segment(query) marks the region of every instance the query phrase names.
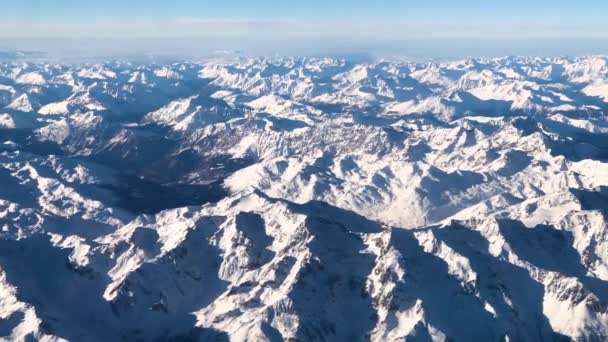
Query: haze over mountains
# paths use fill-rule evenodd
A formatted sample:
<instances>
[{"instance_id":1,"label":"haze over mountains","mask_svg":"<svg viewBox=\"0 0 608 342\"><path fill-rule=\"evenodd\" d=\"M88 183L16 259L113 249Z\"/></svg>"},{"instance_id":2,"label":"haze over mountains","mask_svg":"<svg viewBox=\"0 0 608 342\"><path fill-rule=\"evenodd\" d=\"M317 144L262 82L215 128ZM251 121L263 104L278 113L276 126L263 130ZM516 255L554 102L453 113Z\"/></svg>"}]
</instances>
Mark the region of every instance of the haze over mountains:
<instances>
[{"instance_id":1,"label":"haze over mountains","mask_svg":"<svg viewBox=\"0 0 608 342\"><path fill-rule=\"evenodd\" d=\"M34 57L43 57L46 62L50 60L60 63L102 62L110 60L127 60L148 63L152 61L159 63L166 63L185 60L202 60L230 55L249 57L286 56L317 57L322 58L326 57L371 62L381 59L405 59L412 61L425 62L431 60L443 62L460 59L488 57L519 56L539 56L550 57L596 55L608 55L608 37L528 37L524 38L508 37L453 37L449 36L431 37L401 37L396 40L387 38L366 36L355 39L341 36L299 37L294 41L293 36L258 36L238 35L216 37L212 36L144 37L71 37L0 37L0 47L8 48L7 52L12 59L19 52L37 53ZM3 56L0 48L0 60L6 60ZM28 60L32 60L32 56L26 56ZM280 32L281 27L273 30Z\"/></svg>"},{"instance_id":2,"label":"haze over mountains","mask_svg":"<svg viewBox=\"0 0 608 342\"><path fill-rule=\"evenodd\" d=\"M226 58L199 62L153 63L119 62L64 64L16 61L0 63L0 335L4 340L84 341L223 340L316 341L385 340L440 341L600 341L608 339L608 57L506 57L418 63L393 60L358 62L333 58Z\"/></svg>"}]
</instances>

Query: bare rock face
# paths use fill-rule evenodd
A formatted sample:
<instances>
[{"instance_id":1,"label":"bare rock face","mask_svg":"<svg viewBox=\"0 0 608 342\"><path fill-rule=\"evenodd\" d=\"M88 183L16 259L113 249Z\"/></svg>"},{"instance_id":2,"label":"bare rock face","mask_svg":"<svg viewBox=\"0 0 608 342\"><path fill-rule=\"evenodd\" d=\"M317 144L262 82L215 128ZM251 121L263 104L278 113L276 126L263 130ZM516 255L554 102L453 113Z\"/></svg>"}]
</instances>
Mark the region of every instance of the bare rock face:
<instances>
[{"instance_id":1,"label":"bare rock face","mask_svg":"<svg viewBox=\"0 0 608 342\"><path fill-rule=\"evenodd\" d=\"M557 58L508 58L421 64L397 61L358 63L328 58L241 59L160 65L109 62L96 65L68 66L40 63L0 64L0 339L14 341L183 341L382 341L405 340L457 341L600 341L608 339L608 92L608 60L603 57Z\"/></svg>"}]
</instances>

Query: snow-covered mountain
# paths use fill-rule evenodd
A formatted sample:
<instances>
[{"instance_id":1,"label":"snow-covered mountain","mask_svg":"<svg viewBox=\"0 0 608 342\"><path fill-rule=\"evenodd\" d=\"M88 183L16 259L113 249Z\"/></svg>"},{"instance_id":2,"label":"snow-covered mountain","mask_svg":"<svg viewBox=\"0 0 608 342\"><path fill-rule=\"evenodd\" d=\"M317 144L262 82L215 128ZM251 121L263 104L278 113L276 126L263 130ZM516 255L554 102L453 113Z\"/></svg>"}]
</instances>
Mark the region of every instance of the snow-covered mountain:
<instances>
[{"instance_id":1,"label":"snow-covered mountain","mask_svg":"<svg viewBox=\"0 0 608 342\"><path fill-rule=\"evenodd\" d=\"M153 341L157 340L308 341L398 340L467 341L607 341L608 337L608 57L595 56L572 58L503 58L421 63L387 60L364 63L328 58L244 58L163 64L109 63L72 65L18 62L0 64L0 339L10 341Z\"/></svg>"}]
</instances>

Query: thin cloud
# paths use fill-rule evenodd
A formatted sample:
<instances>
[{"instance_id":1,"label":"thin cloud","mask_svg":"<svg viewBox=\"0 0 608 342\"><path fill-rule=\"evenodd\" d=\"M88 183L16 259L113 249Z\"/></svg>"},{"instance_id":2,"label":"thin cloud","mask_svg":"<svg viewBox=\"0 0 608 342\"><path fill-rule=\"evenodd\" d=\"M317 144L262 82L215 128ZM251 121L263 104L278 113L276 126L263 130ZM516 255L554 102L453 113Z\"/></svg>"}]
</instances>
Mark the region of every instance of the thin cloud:
<instances>
[{"instance_id":1,"label":"thin cloud","mask_svg":"<svg viewBox=\"0 0 608 342\"><path fill-rule=\"evenodd\" d=\"M175 20L175 23L179 25L257 25L280 24L285 24L292 23L295 21L286 19L264 18L204 18L186 17L184 18L179 18Z\"/></svg>"},{"instance_id":2,"label":"thin cloud","mask_svg":"<svg viewBox=\"0 0 608 342\"><path fill-rule=\"evenodd\" d=\"M506 21L497 22L481 21L469 23L465 22L432 22L425 19L401 21L395 20L309 20L280 18L179 17L181 18L135 20L131 19L86 21L78 20L65 22L47 21L28 22L20 21L0 21L0 37L8 38L29 37L56 37L67 38L84 37L127 38L146 37L151 38L194 37L221 38L227 36L265 39L274 38L296 39L301 38L316 39L339 38L353 40L374 40L379 39L397 41L412 38L422 39L427 38L608 38L608 24L571 22L571 23L548 22Z\"/></svg>"}]
</instances>

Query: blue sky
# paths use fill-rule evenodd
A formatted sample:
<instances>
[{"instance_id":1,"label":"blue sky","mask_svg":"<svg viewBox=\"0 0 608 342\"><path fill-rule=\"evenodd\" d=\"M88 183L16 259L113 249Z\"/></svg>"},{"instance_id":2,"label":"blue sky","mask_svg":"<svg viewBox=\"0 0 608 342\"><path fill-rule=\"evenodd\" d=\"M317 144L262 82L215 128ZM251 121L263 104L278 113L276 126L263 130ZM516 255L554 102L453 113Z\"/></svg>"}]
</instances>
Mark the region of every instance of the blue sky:
<instances>
[{"instance_id":1,"label":"blue sky","mask_svg":"<svg viewBox=\"0 0 608 342\"><path fill-rule=\"evenodd\" d=\"M101 36L122 35L147 35L162 34L162 30L150 32L146 25L187 26L191 29L192 24L222 26L246 25L249 33L264 33L264 24L290 25L298 24L299 29L315 34L314 25L320 22L339 31L341 26L370 28L376 26L382 26L379 30L403 27L420 28L432 35L448 37L498 34L511 37L567 35L581 37L608 36L608 0L580 0L576 1L554 0L509 0L505 1L491 0L427 0L423 1L393 0L378 1L364 0L293 0L289 1L267 0L242 1L234 0L120 0L3 0L0 20L16 29L0 33L4 36L11 35L41 36L46 35L97 35ZM179 28L164 34L188 35L188 30ZM235 27L221 27L214 34L221 35ZM116 28L122 28L133 24L133 30L116 32ZM195 30L193 34L201 34Z\"/></svg>"},{"instance_id":2,"label":"blue sky","mask_svg":"<svg viewBox=\"0 0 608 342\"><path fill-rule=\"evenodd\" d=\"M485 0L420 0L416 1L328 0L251 0L247 1L229 0L121 0L2 0L0 15L0 39L15 40L20 38L37 39L83 39L88 38L111 39L169 39L174 38L226 42L227 47L252 45L281 46L299 41L312 45L333 42L340 42L362 47L382 43L388 46L396 46L410 40L475 39L501 41L510 43L535 40L553 41L555 45L561 39L580 40L580 45L589 40L589 48L599 39L608 39L608 0L580 0L576 1L556 0Z\"/></svg>"},{"instance_id":3,"label":"blue sky","mask_svg":"<svg viewBox=\"0 0 608 342\"><path fill-rule=\"evenodd\" d=\"M106 19L112 17L174 18L183 16L249 18L298 18L313 19L319 17L332 19L337 18L367 17L384 18L412 18L420 15L442 18L471 17L482 18L486 17L507 18L514 16L531 17L541 20L549 18L570 19L576 17L586 19L600 19L606 16L608 9L608 3L602 0L581 0L577 1L555 0L509 0L503 1L493 0L427 0L423 1L393 0L376 1L364 0L294 0L290 1L268 0L217 0L213 1L201 0L79 0L2 0L2 19L16 17L22 19L32 18L54 20L73 19L77 17L89 19Z\"/></svg>"}]
</instances>

